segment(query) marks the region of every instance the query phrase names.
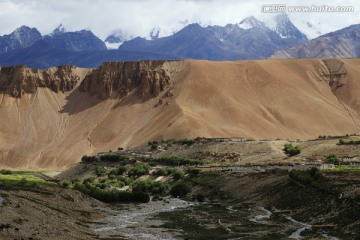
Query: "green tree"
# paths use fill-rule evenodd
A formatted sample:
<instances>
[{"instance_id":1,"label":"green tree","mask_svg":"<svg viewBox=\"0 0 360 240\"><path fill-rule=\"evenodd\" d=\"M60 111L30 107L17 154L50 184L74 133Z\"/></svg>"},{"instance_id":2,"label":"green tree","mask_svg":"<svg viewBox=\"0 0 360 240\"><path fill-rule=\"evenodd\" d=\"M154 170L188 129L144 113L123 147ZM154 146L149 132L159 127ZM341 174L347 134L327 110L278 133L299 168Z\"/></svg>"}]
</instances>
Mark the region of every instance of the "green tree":
<instances>
[{"instance_id":1,"label":"green tree","mask_svg":"<svg viewBox=\"0 0 360 240\"><path fill-rule=\"evenodd\" d=\"M186 184L181 182L176 184L171 188L170 192L173 197L184 197L191 191L190 186Z\"/></svg>"},{"instance_id":2,"label":"green tree","mask_svg":"<svg viewBox=\"0 0 360 240\"><path fill-rule=\"evenodd\" d=\"M332 154L328 156L326 160L326 163L332 163L336 165L339 165L340 163L340 161L338 157L336 156L338 155Z\"/></svg>"},{"instance_id":3,"label":"green tree","mask_svg":"<svg viewBox=\"0 0 360 240\"><path fill-rule=\"evenodd\" d=\"M291 144L285 144L284 147L284 149L283 149L285 153L291 156L293 156L301 153L301 147L299 146L294 146Z\"/></svg>"}]
</instances>

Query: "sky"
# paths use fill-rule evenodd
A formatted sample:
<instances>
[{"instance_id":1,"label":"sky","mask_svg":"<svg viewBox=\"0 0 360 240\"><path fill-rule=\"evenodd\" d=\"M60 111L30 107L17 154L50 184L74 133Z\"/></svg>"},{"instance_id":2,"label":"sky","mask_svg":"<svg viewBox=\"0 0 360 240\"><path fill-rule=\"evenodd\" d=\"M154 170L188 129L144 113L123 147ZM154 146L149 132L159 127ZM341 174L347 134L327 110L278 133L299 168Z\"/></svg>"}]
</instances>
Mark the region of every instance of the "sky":
<instances>
[{"instance_id":1,"label":"sky","mask_svg":"<svg viewBox=\"0 0 360 240\"><path fill-rule=\"evenodd\" d=\"M270 4L286 4L286 11L291 20L297 27L311 38L355 24L360 23L360 0L354 0L248 0L21 0L0 0L0 35L8 34L20 26L25 25L37 28L43 35L48 34L60 24L63 24L68 31L74 31L88 29L103 40L109 35L115 31L121 30L126 36L135 36L148 37L151 30L155 27L161 27L161 36L166 36L190 23L198 23L203 26L212 25L219 25L223 26L229 23L237 23L249 16L253 16L266 23L271 22L276 14L262 12L263 6ZM339 12L335 13L325 12L313 12L309 13L299 12L288 12L288 6L309 6L313 5L320 6L325 5L332 6L354 6L354 12Z\"/></svg>"}]
</instances>

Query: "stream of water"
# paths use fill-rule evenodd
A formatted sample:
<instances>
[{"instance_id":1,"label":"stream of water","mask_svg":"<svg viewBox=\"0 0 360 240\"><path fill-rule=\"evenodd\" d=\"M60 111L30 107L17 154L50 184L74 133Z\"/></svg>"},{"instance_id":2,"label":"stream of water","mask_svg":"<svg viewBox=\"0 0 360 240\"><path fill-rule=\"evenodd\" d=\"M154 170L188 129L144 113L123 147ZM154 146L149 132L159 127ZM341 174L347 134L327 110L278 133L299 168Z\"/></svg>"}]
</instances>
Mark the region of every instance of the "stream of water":
<instances>
[{"instance_id":1,"label":"stream of water","mask_svg":"<svg viewBox=\"0 0 360 240\"><path fill-rule=\"evenodd\" d=\"M251 221L257 223L262 223L266 220L271 218L272 212L268 210L263 207L261 207L258 209L264 212L264 214L253 216L255 217L248 219Z\"/></svg>"},{"instance_id":2,"label":"stream of water","mask_svg":"<svg viewBox=\"0 0 360 240\"><path fill-rule=\"evenodd\" d=\"M172 211L176 209L189 207L194 204L175 198L167 198L163 201L150 201L149 203L141 204L128 204L119 206L119 213L114 216L108 217L104 220L105 226L95 226L94 231L102 237L117 235L125 237L128 239L147 240L157 240L176 239L175 234L170 232L166 229L151 227L154 226L162 226L162 221L151 219L151 217L158 213Z\"/></svg>"},{"instance_id":3,"label":"stream of water","mask_svg":"<svg viewBox=\"0 0 360 240\"><path fill-rule=\"evenodd\" d=\"M311 225L307 223L300 222L296 220L289 216L287 216L286 219L301 227L289 235L289 239L294 239L299 240L304 238L300 235L303 231L308 230L312 228L312 225ZM255 216L249 219L252 222L261 224L266 223L266 221L270 219L272 212L268 210L263 207L257 208L263 212L264 213ZM325 233L321 233L320 235L326 239L329 240L339 240L338 238L330 236L329 235Z\"/></svg>"},{"instance_id":4,"label":"stream of water","mask_svg":"<svg viewBox=\"0 0 360 240\"><path fill-rule=\"evenodd\" d=\"M288 237L291 239L302 239L303 237L302 238L301 233L305 230L310 229L313 227L310 225L305 223L299 222L292 218L292 217L289 216L285 218L296 224L302 226L294 232Z\"/></svg>"}]
</instances>

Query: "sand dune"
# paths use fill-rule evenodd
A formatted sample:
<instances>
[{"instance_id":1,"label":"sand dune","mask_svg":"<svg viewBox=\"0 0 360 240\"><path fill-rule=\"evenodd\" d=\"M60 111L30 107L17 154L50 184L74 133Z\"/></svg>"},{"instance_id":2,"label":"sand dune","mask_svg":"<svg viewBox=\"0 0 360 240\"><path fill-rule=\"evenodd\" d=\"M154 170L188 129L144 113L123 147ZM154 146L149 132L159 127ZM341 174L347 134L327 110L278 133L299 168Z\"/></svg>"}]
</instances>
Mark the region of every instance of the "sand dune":
<instances>
[{"instance_id":1,"label":"sand dune","mask_svg":"<svg viewBox=\"0 0 360 240\"><path fill-rule=\"evenodd\" d=\"M279 60L229 62L189 61L164 62L159 66L170 75L170 81L167 87L145 99L140 98L139 88L144 88L144 84L132 86L125 96L121 96L116 92L107 99L103 99L86 91L80 91L79 86L88 70L76 70L80 79L75 88L68 92L56 92L46 87L38 87L35 92L23 94L21 98L15 98L4 92L0 94L0 167L63 169L79 161L83 154L94 154L101 151L115 150L119 147L132 147L145 144L150 140L157 140L173 138L218 137L244 136L259 139L273 139L277 138L304 139L315 138L321 135L339 135L349 133L359 133L360 119L360 97L358 93L360 89L360 59L334 60ZM102 79L98 79L99 84L103 84ZM121 71L121 69L113 69L110 71ZM109 87L120 85L114 83ZM165 96L169 91L171 95Z\"/></svg>"}]
</instances>

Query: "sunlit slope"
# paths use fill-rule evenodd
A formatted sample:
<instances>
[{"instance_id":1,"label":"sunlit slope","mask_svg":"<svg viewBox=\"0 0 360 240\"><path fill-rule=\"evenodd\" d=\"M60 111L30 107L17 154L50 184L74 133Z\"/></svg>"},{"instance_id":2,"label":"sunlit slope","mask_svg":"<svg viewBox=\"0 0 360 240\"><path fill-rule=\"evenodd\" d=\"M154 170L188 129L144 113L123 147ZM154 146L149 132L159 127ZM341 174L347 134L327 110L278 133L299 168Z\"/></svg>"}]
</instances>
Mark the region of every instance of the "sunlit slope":
<instances>
[{"instance_id":1,"label":"sunlit slope","mask_svg":"<svg viewBox=\"0 0 360 240\"><path fill-rule=\"evenodd\" d=\"M15 98L5 93L0 94L0 167L37 168L65 168L78 161L85 154L94 154L101 151L115 150L119 147L132 147L145 144L149 141L174 138L194 138L198 136L213 137L231 137L236 136L253 137L259 139L305 139L314 138L320 135L340 135L348 133L359 133L360 98L358 93L360 89L360 61L356 59L340 60L345 71L340 74L337 68L338 62L326 63L322 60L277 60L225 62L191 61L167 62L162 67L172 73L169 86L170 96L167 89L152 97L144 100L139 97L138 87L133 88L125 97L121 97L116 92L106 99L97 96L86 91L79 91L79 84L72 91L65 93L56 93L47 88L38 88L35 93L26 94L19 98ZM103 79L98 79L99 85Z\"/></svg>"}]
</instances>

